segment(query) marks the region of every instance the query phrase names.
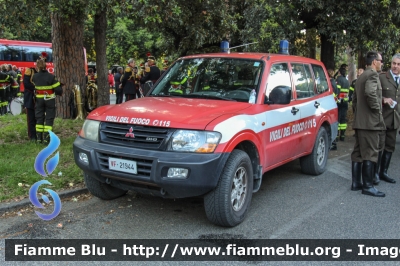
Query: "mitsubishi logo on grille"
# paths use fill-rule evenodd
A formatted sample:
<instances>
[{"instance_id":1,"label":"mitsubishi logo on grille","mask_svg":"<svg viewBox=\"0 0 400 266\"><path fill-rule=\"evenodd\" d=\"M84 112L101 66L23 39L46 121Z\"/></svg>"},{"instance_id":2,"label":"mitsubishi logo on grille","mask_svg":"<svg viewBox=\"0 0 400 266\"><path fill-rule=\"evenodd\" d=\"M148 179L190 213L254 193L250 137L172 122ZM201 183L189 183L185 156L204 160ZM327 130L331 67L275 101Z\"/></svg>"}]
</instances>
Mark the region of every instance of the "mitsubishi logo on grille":
<instances>
[{"instance_id":1,"label":"mitsubishi logo on grille","mask_svg":"<svg viewBox=\"0 0 400 266\"><path fill-rule=\"evenodd\" d=\"M134 133L131 132L133 132L133 128L131 127L130 126L129 132L125 134L125 137L131 138L135 138Z\"/></svg>"}]
</instances>

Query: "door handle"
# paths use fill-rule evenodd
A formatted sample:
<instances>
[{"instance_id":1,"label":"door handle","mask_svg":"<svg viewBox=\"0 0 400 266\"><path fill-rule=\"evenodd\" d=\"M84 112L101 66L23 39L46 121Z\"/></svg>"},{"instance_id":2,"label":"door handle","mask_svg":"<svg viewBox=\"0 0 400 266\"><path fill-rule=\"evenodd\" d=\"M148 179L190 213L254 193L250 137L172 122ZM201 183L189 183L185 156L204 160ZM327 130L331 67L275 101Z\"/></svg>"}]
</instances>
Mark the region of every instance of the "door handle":
<instances>
[{"instance_id":1,"label":"door handle","mask_svg":"<svg viewBox=\"0 0 400 266\"><path fill-rule=\"evenodd\" d=\"M293 115L297 115L295 114L300 110L294 107L293 106L291 112Z\"/></svg>"},{"instance_id":2,"label":"door handle","mask_svg":"<svg viewBox=\"0 0 400 266\"><path fill-rule=\"evenodd\" d=\"M320 106L320 102L319 104L316 100L314 105L316 109L317 108Z\"/></svg>"}]
</instances>

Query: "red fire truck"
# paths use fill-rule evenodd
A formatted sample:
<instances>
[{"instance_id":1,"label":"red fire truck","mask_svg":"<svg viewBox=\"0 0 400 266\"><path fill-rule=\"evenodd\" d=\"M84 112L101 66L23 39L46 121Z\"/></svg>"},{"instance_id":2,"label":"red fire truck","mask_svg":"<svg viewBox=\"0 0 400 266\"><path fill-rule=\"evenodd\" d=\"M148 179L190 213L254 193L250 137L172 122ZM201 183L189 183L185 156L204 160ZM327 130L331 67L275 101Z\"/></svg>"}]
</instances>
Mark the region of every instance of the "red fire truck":
<instances>
[{"instance_id":1,"label":"red fire truck","mask_svg":"<svg viewBox=\"0 0 400 266\"><path fill-rule=\"evenodd\" d=\"M54 73L54 69L52 47L52 43L12 40L0 39L0 65L5 64L9 64L14 65L24 74L26 68L35 67L35 63L43 51L47 53L47 57L46 61L47 69L50 73ZM86 72L87 70L86 51L84 47L85 67ZM21 83L20 88L21 92L25 89Z\"/></svg>"}]
</instances>

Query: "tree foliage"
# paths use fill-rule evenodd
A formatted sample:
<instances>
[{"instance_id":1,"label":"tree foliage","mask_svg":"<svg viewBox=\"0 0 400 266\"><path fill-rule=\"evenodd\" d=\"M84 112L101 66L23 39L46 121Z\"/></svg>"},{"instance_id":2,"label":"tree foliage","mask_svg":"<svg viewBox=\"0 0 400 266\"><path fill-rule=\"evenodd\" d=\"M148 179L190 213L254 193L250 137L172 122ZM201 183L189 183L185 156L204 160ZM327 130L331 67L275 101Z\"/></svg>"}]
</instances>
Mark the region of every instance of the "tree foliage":
<instances>
[{"instance_id":1,"label":"tree foliage","mask_svg":"<svg viewBox=\"0 0 400 266\"><path fill-rule=\"evenodd\" d=\"M170 61L180 56L195 53L219 51L219 45L222 40L229 40L232 47L248 43L257 44L236 48L237 51L277 52L280 39L287 39L290 43L290 53L319 58L329 67L342 62L345 55L362 57L363 53L371 49L381 51L386 62L400 47L400 0L368 0L362 1L322 0L253 0L198 0L194 1L178 0L139 0L135 1L95 0L0 0L0 38L50 42L51 38L51 14L57 14L57 18L66 25L83 31L83 39L72 44L70 48L79 54L79 46L85 45L89 60L97 61L101 75L99 88L103 96L100 104L106 104L108 88L105 77L107 68L114 64L123 65L132 57L140 61L146 59L146 53L150 52L160 59L166 58ZM61 68L74 65L76 59L66 54L57 58L64 61L55 67ZM67 43L71 40L71 36L58 36L52 42ZM83 75L76 68L72 75ZM58 69L55 73L64 73L64 69ZM82 82L73 78L71 82ZM320 51L320 57L316 51Z\"/></svg>"}]
</instances>

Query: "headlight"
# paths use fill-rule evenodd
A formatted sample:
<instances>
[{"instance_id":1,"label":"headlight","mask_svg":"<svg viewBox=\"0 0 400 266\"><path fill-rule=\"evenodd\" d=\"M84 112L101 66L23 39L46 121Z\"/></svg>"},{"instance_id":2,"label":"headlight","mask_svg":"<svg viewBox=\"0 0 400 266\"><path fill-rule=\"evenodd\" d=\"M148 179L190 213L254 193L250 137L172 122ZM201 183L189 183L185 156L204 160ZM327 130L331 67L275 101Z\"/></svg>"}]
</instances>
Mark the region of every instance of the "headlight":
<instances>
[{"instance_id":1,"label":"headlight","mask_svg":"<svg viewBox=\"0 0 400 266\"><path fill-rule=\"evenodd\" d=\"M170 141L169 150L176 151L181 151L203 153L212 153L216 148L221 138L221 134L219 132L197 131L181 130L177 130L172 136L172 140Z\"/></svg>"},{"instance_id":2,"label":"headlight","mask_svg":"<svg viewBox=\"0 0 400 266\"><path fill-rule=\"evenodd\" d=\"M79 133L80 136L87 139L98 142L98 136L100 123L99 121L91 120L85 120L85 121L81 130Z\"/></svg>"}]
</instances>

